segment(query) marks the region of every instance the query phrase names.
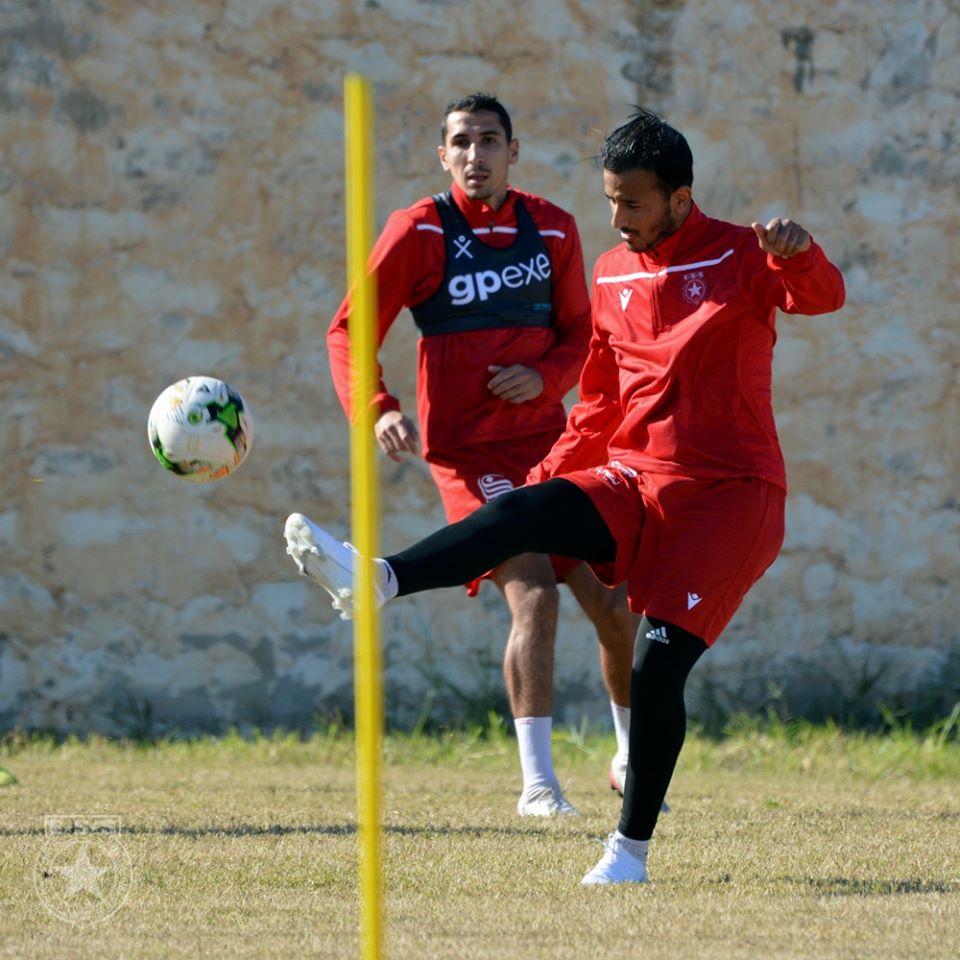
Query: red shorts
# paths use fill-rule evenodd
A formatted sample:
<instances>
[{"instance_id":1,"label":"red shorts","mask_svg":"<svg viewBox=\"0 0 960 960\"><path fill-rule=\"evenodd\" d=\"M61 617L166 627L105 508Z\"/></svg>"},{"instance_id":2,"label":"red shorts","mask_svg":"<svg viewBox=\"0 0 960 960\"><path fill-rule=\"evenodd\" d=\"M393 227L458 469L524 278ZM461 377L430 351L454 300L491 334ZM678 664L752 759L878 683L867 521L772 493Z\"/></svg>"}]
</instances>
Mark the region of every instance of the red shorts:
<instances>
[{"instance_id":1,"label":"red shorts","mask_svg":"<svg viewBox=\"0 0 960 960\"><path fill-rule=\"evenodd\" d=\"M537 434L498 442L479 444L438 456L439 462L430 462L430 470L439 492L447 520L452 523L464 518L495 497L523 485L528 471L545 457L558 437L556 429ZM564 557L550 557L558 582L581 561ZM489 578L489 573L466 585L469 595L475 597L481 580Z\"/></svg>"},{"instance_id":2,"label":"red shorts","mask_svg":"<svg viewBox=\"0 0 960 960\"><path fill-rule=\"evenodd\" d=\"M780 487L758 478L699 479L638 472L615 460L612 464L563 476L586 492L601 513L618 545L614 563L591 565L600 580L610 585L626 581L631 609L678 626L712 645L735 613L749 589L774 561L783 543L785 493Z\"/></svg>"}]
</instances>

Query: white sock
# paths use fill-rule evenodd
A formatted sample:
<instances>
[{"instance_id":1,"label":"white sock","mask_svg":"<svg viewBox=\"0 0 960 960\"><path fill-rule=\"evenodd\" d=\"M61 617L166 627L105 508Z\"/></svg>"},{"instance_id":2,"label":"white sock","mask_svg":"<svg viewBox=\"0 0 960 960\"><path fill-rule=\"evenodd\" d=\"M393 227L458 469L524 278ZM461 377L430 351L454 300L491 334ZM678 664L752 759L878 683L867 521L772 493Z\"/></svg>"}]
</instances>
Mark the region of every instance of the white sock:
<instances>
[{"instance_id":1,"label":"white sock","mask_svg":"<svg viewBox=\"0 0 960 960\"><path fill-rule=\"evenodd\" d=\"M646 862L650 840L636 840L625 837L619 830L615 830L615 843L621 846L629 853L637 859L643 862Z\"/></svg>"},{"instance_id":2,"label":"white sock","mask_svg":"<svg viewBox=\"0 0 960 960\"><path fill-rule=\"evenodd\" d=\"M537 787L554 786L557 782L552 763L552 747L551 743L552 725L552 717L526 717L514 719L523 779L523 790L525 795Z\"/></svg>"},{"instance_id":3,"label":"white sock","mask_svg":"<svg viewBox=\"0 0 960 960\"><path fill-rule=\"evenodd\" d=\"M617 751L614 763L624 763L629 753L629 731L631 711L630 707L622 707L612 701L610 702L617 744Z\"/></svg>"},{"instance_id":4,"label":"white sock","mask_svg":"<svg viewBox=\"0 0 960 960\"><path fill-rule=\"evenodd\" d=\"M379 586L384 596L385 601L391 600L397 596L398 590L398 583L397 578L390 564L384 559L377 558L374 562L378 570L378 574Z\"/></svg>"}]
</instances>

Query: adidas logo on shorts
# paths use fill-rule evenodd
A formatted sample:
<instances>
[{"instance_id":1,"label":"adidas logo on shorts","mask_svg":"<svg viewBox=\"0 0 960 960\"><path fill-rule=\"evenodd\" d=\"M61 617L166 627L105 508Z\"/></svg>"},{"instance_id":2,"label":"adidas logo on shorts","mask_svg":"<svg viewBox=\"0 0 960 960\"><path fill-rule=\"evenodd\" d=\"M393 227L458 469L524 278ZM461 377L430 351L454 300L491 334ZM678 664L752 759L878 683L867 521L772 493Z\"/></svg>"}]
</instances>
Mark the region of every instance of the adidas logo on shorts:
<instances>
[{"instance_id":1,"label":"adidas logo on shorts","mask_svg":"<svg viewBox=\"0 0 960 960\"><path fill-rule=\"evenodd\" d=\"M655 640L661 643L669 644L666 628L662 626L647 632L645 636L649 639Z\"/></svg>"}]
</instances>

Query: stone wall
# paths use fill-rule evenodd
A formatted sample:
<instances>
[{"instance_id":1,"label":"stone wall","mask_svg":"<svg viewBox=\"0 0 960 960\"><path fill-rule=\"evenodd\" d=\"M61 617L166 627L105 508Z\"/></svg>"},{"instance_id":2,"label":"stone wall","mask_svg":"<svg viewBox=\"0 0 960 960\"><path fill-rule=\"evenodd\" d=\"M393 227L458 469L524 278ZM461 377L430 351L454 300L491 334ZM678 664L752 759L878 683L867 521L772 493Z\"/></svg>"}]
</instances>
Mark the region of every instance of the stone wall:
<instances>
[{"instance_id":1,"label":"stone wall","mask_svg":"<svg viewBox=\"0 0 960 960\"><path fill-rule=\"evenodd\" d=\"M696 159L695 195L707 213L742 222L784 213L809 226L847 276L849 305L837 316L781 319L775 400L791 481L786 549L697 672L691 703L698 713L761 708L772 694L798 712L864 711L878 698L939 711L960 695L958 433L960 418L958 303L960 24L956 0L836 2L552 0L474 4L453 0L209 0L126 3L119 0L0 0L0 381L4 415L0 421L0 726L140 733L308 722L351 710L353 638L312 585L293 576L280 536L285 514L301 508L347 535L347 430L330 385L323 333L344 288L342 81L345 71L365 71L375 86L377 219L446 184L435 158L439 112L451 95L493 88L511 109L522 148L514 183L548 196L577 214L588 262L615 242L593 157L603 136L638 102L658 109L689 135ZM475 601L454 589L389 605L384 617L388 712L397 723L474 716L503 699L499 665L508 623L498 593L488 586ZM197 489L160 471L145 443L145 414L163 386L193 372L221 376L243 391L257 418L253 456L235 478ZM558 648L558 720L607 717L591 631L566 596ZM394 550L443 519L422 464L383 464L383 545ZM412 410L415 337L404 315L382 351L388 382Z\"/></svg>"}]
</instances>

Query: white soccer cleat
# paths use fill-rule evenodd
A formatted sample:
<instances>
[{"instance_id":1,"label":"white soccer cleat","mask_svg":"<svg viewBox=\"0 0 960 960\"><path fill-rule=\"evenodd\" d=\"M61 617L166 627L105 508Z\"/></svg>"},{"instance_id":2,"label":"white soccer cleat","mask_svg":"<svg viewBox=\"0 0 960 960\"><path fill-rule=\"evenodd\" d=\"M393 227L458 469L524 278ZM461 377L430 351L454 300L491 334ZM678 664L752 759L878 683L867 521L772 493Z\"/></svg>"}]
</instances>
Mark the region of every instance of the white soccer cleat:
<instances>
[{"instance_id":1,"label":"white soccer cleat","mask_svg":"<svg viewBox=\"0 0 960 960\"><path fill-rule=\"evenodd\" d=\"M627 883L647 883L648 879L645 854L642 859L629 852L615 833L610 833L604 844L604 854L594 868L585 875L581 881L582 885L603 885Z\"/></svg>"},{"instance_id":2,"label":"white soccer cleat","mask_svg":"<svg viewBox=\"0 0 960 960\"><path fill-rule=\"evenodd\" d=\"M616 755L612 760L608 775L610 786L620 797L623 797L627 766L627 758ZM669 813L670 809L665 800L661 804L661 813Z\"/></svg>"},{"instance_id":3,"label":"white soccer cleat","mask_svg":"<svg viewBox=\"0 0 960 960\"><path fill-rule=\"evenodd\" d=\"M517 812L519 816L533 816L542 817L578 815L576 808L566 800L559 785L555 784L551 786L540 786L524 792L518 801Z\"/></svg>"},{"instance_id":4,"label":"white soccer cleat","mask_svg":"<svg viewBox=\"0 0 960 960\"><path fill-rule=\"evenodd\" d=\"M336 540L302 514L294 513L287 518L284 533L287 544L287 552L293 559L301 574L314 580L331 595L333 608L340 612L341 619L351 619L355 613L354 566L358 555L351 545ZM378 608L385 602L385 596L379 586L375 586L375 602Z\"/></svg>"}]
</instances>

